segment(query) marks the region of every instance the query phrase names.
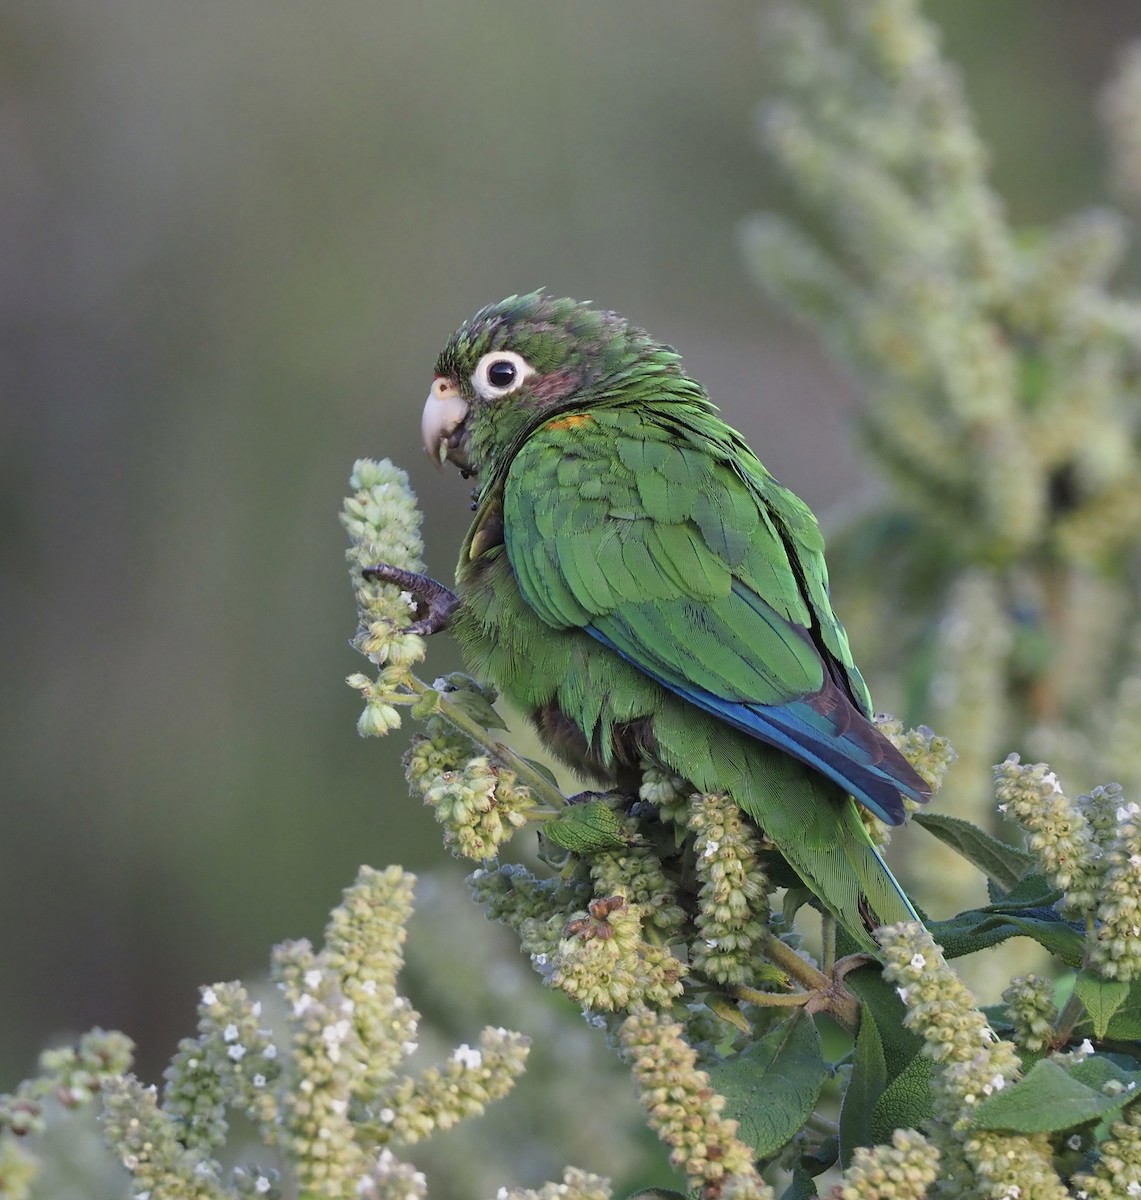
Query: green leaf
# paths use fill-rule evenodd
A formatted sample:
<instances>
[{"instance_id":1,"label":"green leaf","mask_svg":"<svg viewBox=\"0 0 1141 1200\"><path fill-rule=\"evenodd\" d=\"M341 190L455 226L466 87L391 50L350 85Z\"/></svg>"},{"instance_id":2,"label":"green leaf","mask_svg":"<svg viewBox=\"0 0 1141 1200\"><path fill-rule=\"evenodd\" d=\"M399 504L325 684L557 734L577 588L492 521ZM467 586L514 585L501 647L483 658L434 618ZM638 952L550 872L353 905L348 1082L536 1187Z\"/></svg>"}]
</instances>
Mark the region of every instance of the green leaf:
<instances>
[{"instance_id":1,"label":"green leaf","mask_svg":"<svg viewBox=\"0 0 1141 1200\"><path fill-rule=\"evenodd\" d=\"M1014 936L1026 936L1032 938L1070 966L1079 967L1083 959L1085 943L1084 932L1066 922L1053 910L1046 908L1022 909L1011 912L997 905L995 911L985 908L966 911L949 920L929 923L928 928L948 959L954 958L988 948Z\"/></svg>"},{"instance_id":2,"label":"green leaf","mask_svg":"<svg viewBox=\"0 0 1141 1200\"><path fill-rule=\"evenodd\" d=\"M973 1127L986 1130L1031 1134L1065 1131L1105 1117L1141 1095L1141 1071L1126 1072L1101 1054L1064 1067L1054 1060L1044 1059L1036 1063L1022 1080L979 1103L970 1121Z\"/></svg>"},{"instance_id":3,"label":"green leaf","mask_svg":"<svg viewBox=\"0 0 1141 1200\"><path fill-rule=\"evenodd\" d=\"M770 1159L797 1134L813 1112L821 1091L831 1072L823 1058L820 1037L813 1020L799 1012L777 1026L743 1054L714 1066L709 1072L714 1088L726 1098L725 1115L739 1121L738 1136L762 1159Z\"/></svg>"},{"instance_id":4,"label":"green leaf","mask_svg":"<svg viewBox=\"0 0 1141 1200\"><path fill-rule=\"evenodd\" d=\"M889 1143L896 1128L919 1128L923 1122L932 1116L932 1101L930 1083L933 1067L931 1060L921 1054L916 1054L883 1092L876 1104L871 1120L871 1133L869 1143L873 1145Z\"/></svg>"},{"instance_id":5,"label":"green leaf","mask_svg":"<svg viewBox=\"0 0 1141 1200\"><path fill-rule=\"evenodd\" d=\"M543 824L543 833L553 843L576 854L587 855L609 850L626 848L630 841L621 818L602 800L592 800L583 803L567 805L556 818Z\"/></svg>"},{"instance_id":6,"label":"green leaf","mask_svg":"<svg viewBox=\"0 0 1141 1200\"><path fill-rule=\"evenodd\" d=\"M843 981L864 1003L871 1013L881 1040L888 1084L895 1079L921 1051L924 1042L904 1026L906 1010L894 986L884 979L878 966L868 966L848 973Z\"/></svg>"},{"instance_id":7,"label":"green leaf","mask_svg":"<svg viewBox=\"0 0 1141 1200\"><path fill-rule=\"evenodd\" d=\"M781 1195L780 1200L816 1200L818 1192L814 1178L798 1164L793 1169L791 1182Z\"/></svg>"},{"instance_id":8,"label":"green leaf","mask_svg":"<svg viewBox=\"0 0 1141 1200\"><path fill-rule=\"evenodd\" d=\"M1011 890L995 897L990 904L986 906L986 911L997 912L1025 909L1052 908L1063 894L1047 877L1038 873L1031 873L1018 882Z\"/></svg>"},{"instance_id":9,"label":"green leaf","mask_svg":"<svg viewBox=\"0 0 1141 1200\"><path fill-rule=\"evenodd\" d=\"M842 1167L848 1167L855 1147L874 1144L871 1136L872 1118L875 1107L887 1084L887 1070L883 1043L870 1006L864 1003L861 1008L860 1024L854 1047L853 1068L842 1104L839 1123Z\"/></svg>"},{"instance_id":10,"label":"green leaf","mask_svg":"<svg viewBox=\"0 0 1141 1200\"><path fill-rule=\"evenodd\" d=\"M1131 989L1130 982L1104 979L1091 970L1085 969L1078 973L1075 984L1075 992L1083 1004L1092 1022L1095 1036L1100 1039L1105 1037L1111 1019L1129 997Z\"/></svg>"},{"instance_id":11,"label":"green leaf","mask_svg":"<svg viewBox=\"0 0 1141 1200\"><path fill-rule=\"evenodd\" d=\"M1127 998L1110 1019L1105 1035L1111 1039L1130 1041L1141 1040L1141 979L1135 979L1131 985Z\"/></svg>"},{"instance_id":12,"label":"green leaf","mask_svg":"<svg viewBox=\"0 0 1141 1200\"><path fill-rule=\"evenodd\" d=\"M913 815L912 820L927 830L977 867L1007 892L1032 869L1037 860L1029 852L1001 841L968 821L938 813L918 813Z\"/></svg>"},{"instance_id":13,"label":"green leaf","mask_svg":"<svg viewBox=\"0 0 1141 1200\"><path fill-rule=\"evenodd\" d=\"M541 762L520 756L520 760L535 770L541 775L553 786L557 788L560 786L557 778L549 766Z\"/></svg>"},{"instance_id":14,"label":"green leaf","mask_svg":"<svg viewBox=\"0 0 1141 1200\"><path fill-rule=\"evenodd\" d=\"M442 679L437 679L436 690L442 693L446 702L453 705L478 724L484 726L485 730L505 730L506 726L502 717L491 707L491 702L475 680L457 672Z\"/></svg>"}]
</instances>

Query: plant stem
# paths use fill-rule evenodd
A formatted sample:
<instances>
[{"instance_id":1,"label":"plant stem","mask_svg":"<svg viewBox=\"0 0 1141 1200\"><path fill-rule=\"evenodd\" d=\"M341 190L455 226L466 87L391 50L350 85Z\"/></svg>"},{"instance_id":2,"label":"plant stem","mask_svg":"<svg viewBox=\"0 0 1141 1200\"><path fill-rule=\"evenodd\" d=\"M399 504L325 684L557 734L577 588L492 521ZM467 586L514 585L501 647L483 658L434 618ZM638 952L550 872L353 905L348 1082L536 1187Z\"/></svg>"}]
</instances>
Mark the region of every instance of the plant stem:
<instances>
[{"instance_id":1,"label":"plant stem","mask_svg":"<svg viewBox=\"0 0 1141 1200\"><path fill-rule=\"evenodd\" d=\"M761 949L766 958L784 970L790 976L811 991L823 991L830 987L832 981L829 976L820 971L811 963L769 931L765 930L763 934Z\"/></svg>"},{"instance_id":2,"label":"plant stem","mask_svg":"<svg viewBox=\"0 0 1141 1200\"><path fill-rule=\"evenodd\" d=\"M1085 1010L1083 1003L1078 997L1075 989L1068 998L1054 1025L1055 1035L1053 1042L1055 1047L1063 1046L1068 1041L1073 1030L1084 1014Z\"/></svg>"},{"instance_id":3,"label":"plant stem","mask_svg":"<svg viewBox=\"0 0 1141 1200\"><path fill-rule=\"evenodd\" d=\"M836 919L831 913L825 912L822 917L822 929L823 949L822 964L824 973L831 976L836 960Z\"/></svg>"}]
</instances>

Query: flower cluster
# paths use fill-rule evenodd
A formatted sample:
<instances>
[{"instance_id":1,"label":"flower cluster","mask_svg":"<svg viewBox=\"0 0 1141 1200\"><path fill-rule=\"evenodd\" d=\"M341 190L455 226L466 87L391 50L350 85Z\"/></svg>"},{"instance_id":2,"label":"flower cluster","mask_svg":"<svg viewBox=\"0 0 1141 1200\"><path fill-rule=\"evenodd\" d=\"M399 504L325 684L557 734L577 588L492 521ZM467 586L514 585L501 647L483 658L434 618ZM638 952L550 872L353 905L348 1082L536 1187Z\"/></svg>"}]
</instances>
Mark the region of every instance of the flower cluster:
<instances>
[{"instance_id":1,"label":"flower cluster","mask_svg":"<svg viewBox=\"0 0 1141 1200\"><path fill-rule=\"evenodd\" d=\"M1002 995L1013 1030L1014 1041L1021 1049L1034 1053L1044 1050L1051 1044L1054 1036L1054 1023L1059 1013L1053 999L1054 988L1051 982L1038 976L1016 976Z\"/></svg>"},{"instance_id":2,"label":"flower cluster","mask_svg":"<svg viewBox=\"0 0 1141 1200\"><path fill-rule=\"evenodd\" d=\"M493 859L500 845L527 822L536 804L529 788L519 783L514 772L486 755L476 755L470 741L455 732L440 718L431 718L426 734L416 736L404 762L410 787L434 810L437 819L445 828L445 844L456 854L474 860Z\"/></svg>"},{"instance_id":3,"label":"flower cluster","mask_svg":"<svg viewBox=\"0 0 1141 1200\"><path fill-rule=\"evenodd\" d=\"M642 766L642 777L638 798L657 809L660 821L684 824L688 803L692 790L681 777L667 772L654 763L644 762Z\"/></svg>"},{"instance_id":4,"label":"flower cluster","mask_svg":"<svg viewBox=\"0 0 1141 1200\"><path fill-rule=\"evenodd\" d=\"M659 856L649 845L632 844L621 851L604 851L591 856L589 861L590 875L594 885L594 894L604 896L622 893L630 904L637 905L643 914L645 925L667 940L678 935L686 919L686 913L679 903L676 884L666 874Z\"/></svg>"},{"instance_id":5,"label":"flower cluster","mask_svg":"<svg viewBox=\"0 0 1141 1200\"><path fill-rule=\"evenodd\" d=\"M130 1039L120 1032L95 1029L83 1035L75 1046L64 1046L45 1051L40 1055L37 1075L21 1084L13 1094L0 1094L0 1133L9 1131L17 1135L44 1132L43 1101L50 1097L67 1107L76 1107L89 1103L103 1090L104 1086L130 1069L134 1047Z\"/></svg>"},{"instance_id":6,"label":"flower cluster","mask_svg":"<svg viewBox=\"0 0 1141 1200\"><path fill-rule=\"evenodd\" d=\"M767 882L757 857L757 834L746 823L739 807L724 794L692 795L686 823L694 839L694 869L700 884L695 924L697 934L691 954L692 966L720 984L752 983L757 973L758 946L768 925Z\"/></svg>"},{"instance_id":7,"label":"flower cluster","mask_svg":"<svg viewBox=\"0 0 1141 1200\"><path fill-rule=\"evenodd\" d=\"M560 1183L549 1183L538 1189L501 1189L495 1200L611 1200L612 1192L608 1180L572 1167L566 1169Z\"/></svg>"},{"instance_id":8,"label":"flower cluster","mask_svg":"<svg viewBox=\"0 0 1141 1200\"><path fill-rule=\"evenodd\" d=\"M1129 981L1141 975L1141 806L1131 801L1116 808L1117 828L1111 842L1107 837L1104 849L1104 873L1097 901L1095 939L1090 957L1092 965L1105 977Z\"/></svg>"},{"instance_id":9,"label":"flower cluster","mask_svg":"<svg viewBox=\"0 0 1141 1200\"><path fill-rule=\"evenodd\" d=\"M1053 1168L1049 1143L1044 1137L976 1131L969 1125L973 1106L1017 1080L1022 1071L1015 1044L998 1038L972 996L947 963L926 928L916 923L881 928L878 934L884 954L884 978L895 984L907 1011L904 1023L924 1039L924 1053L938 1064L932 1084L936 1122L931 1135L942 1156L942 1173L950 1179L973 1180L958 1194L1033 1198L1037 1200L1065 1200L1067 1194Z\"/></svg>"},{"instance_id":10,"label":"flower cluster","mask_svg":"<svg viewBox=\"0 0 1141 1200\"><path fill-rule=\"evenodd\" d=\"M198 1037L183 1039L168 1070L162 1108L182 1123L182 1141L207 1152L224 1145L228 1130L226 1107L242 1107L252 1120L269 1128L278 1118L275 1082L280 1072L279 1050L268 1030L260 1027L262 1003L251 999L242 984L230 982L203 988L199 1005Z\"/></svg>"},{"instance_id":11,"label":"flower cluster","mask_svg":"<svg viewBox=\"0 0 1141 1200\"><path fill-rule=\"evenodd\" d=\"M878 714L875 719L876 727L896 746L934 793L940 791L949 769L957 761L957 754L948 738L937 734L925 725L906 729L902 722L890 716ZM914 809L914 803L905 799L905 803Z\"/></svg>"},{"instance_id":12,"label":"flower cluster","mask_svg":"<svg viewBox=\"0 0 1141 1200\"><path fill-rule=\"evenodd\" d=\"M572 915L553 953L539 964L546 982L595 1013L629 1009L634 1005L668 1006L682 994L686 967L666 946L643 940L644 913L640 906L629 904L622 895L591 900L586 910Z\"/></svg>"},{"instance_id":13,"label":"flower cluster","mask_svg":"<svg viewBox=\"0 0 1141 1200\"><path fill-rule=\"evenodd\" d=\"M1065 796L1054 774L1043 764L1025 765L1013 754L995 768L996 792L1001 807L1026 830L1028 847L1038 858L1042 871L1062 891L1061 910L1086 921L1090 931L1089 964L1105 978L1129 981L1141 974L1141 805L1125 800L1118 784L1100 787L1074 801Z\"/></svg>"},{"instance_id":14,"label":"flower cluster","mask_svg":"<svg viewBox=\"0 0 1141 1200\"><path fill-rule=\"evenodd\" d=\"M406 1078L385 1092L380 1120L390 1128L392 1137L406 1145L430 1136L433 1131L449 1128L460 1120L481 1114L488 1104L508 1093L523 1070L529 1051L529 1038L502 1028L487 1028L481 1034L478 1049L465 1044L456 1049L444 1068L427 1068L417 1079Z\"/></svg>"},{"instance_id":15,"label":"flower cluster","mask_svg":"<svg viewBox=\"0 0 1141 1200\"><path fill-rule=\"evenodd\" d=\"M1000 810L1018 822L1026 832L1028 848L1037 856L1043 872L1064 895L1064 910L1076 916L1090 915L1096 905L1103 873L1102 851L1080 806L1065 795L1056 777L1045 764L1022 764L1015 753L994 768L995 790Z\"/></svg>"},{"instance_id":16,"label":"flower cluster","mask_svg":"<svg viewBox=\"0 0 1141 1200\"><path fill-rule=\"evenodd\" d=\"M181 1121L159 1106L156 1088L144 1086L131 1075L109 1081L105 1088L103 1106L105 1138L131 1176L137 1195L156 1195L168 1200L223 1200L225 1189L221 1180L221 1166L203 1150L186 1144L183 1139Z\"/></svg>"},{"instance_id":17,"label":"flower cluster","mask_svg":"<svg viewBox=\"0 0 1141 1200\"><path fill-rule=\"evenodd\" d=\"M361 459L355 463L349 481L355 492L344 500L341 521L352 541L345 557L349 560L360 620L352 645L382 669L375 681L360 673L349 676L348 683L359 691L367 703L357 724L362 736L379 736L399 727L401 719L394 699L405 700L404 686L409 668L425 656L424 638L403 631L415 619L416 603L411 595L392 584L366 581L360 572L365 568L382 562L411 571L422 571L421 516L405 472L386 460Z\"/></svg>"},{"instance_id":18,"label":"flower cluster","mask_svg":"<svg viewBox=\"0 0 1141 1200\"><path fill-rule=\"evenodd\" d=\"M1135 1104L1128 1109L1123 1117L1111 1125L1109 1138L1101 1144L1098 1162L1092 1172L1076 1174L1073 1181L1077 1200L1127 1200L1134 1197L1141 1197L1141 1105Z\"/></svg>"},{"instance_id":19,"label":"flower cluster","mask_svg":"<svg viewBox=\"0 0 1141 1200\"><path fill-rule=\"evenodd\" d=\"M409 1145L476 1113L511 1089L527 1058L528 1039L501 1029L485 1029L476 1048L461 1046L444 1066L412 1076L401 1069L416 1047L417 1014L395 987L415 880L399 868L363 869L331 916L321 951L300 940L277 947L272 965L285 1008L270 1023L280 1023L287 1033L275 1038L261 1025L261 1005L238 983L216 984L201 991L198 1037L184 1040L167 1073L164 1100L130 1076L103 1080L106 1137L133 1178L137 1192L179 1200L217 1200L235 1195L275 1199L284 1191L274 1171L247 1165L234 1169L229 1183L216 1156L228 1137L227 1110L243 1111L281 1158L295 1189L312 1198L354 1195L371 1200L407 1200L427 1194L424 1175L396 1155L393 1146Z\"/></svg>"},{"instance_id":20,"label":"flower cluster","mask_svg":"<svg viewBox=\"0 0 1141 1200\"><path fill-rule=\"evenodd\" d=\"M738 1200L772 1200L774 1194L755 1172L750 1149L737 1138L737 1122L720 1116L725 1101L710 1085L709 1076L697 1067L695 1052L685 1039L680 1025L652 1011L634 1011L621 1023L619 1039L624 1059L629 1063L651 1126L671 1149L671 1161L706 1198L734 1197Z\"/></svg>"},{"instance_id":21,"label":"flower cluster","mask_svg":"<svg viewBox=\"0 0 1141 1200\"><path fill-rule=\"evenodd\" d=\"M893 1132L891 1145L872 1148L856 1147L851 1164L844 1173L843 1181L832 1190L833 1200L921 1200L928 1195L928 1188L938 1178L939 1150L915 1130L898 1129Z\"/></svg>"}]
</instances>

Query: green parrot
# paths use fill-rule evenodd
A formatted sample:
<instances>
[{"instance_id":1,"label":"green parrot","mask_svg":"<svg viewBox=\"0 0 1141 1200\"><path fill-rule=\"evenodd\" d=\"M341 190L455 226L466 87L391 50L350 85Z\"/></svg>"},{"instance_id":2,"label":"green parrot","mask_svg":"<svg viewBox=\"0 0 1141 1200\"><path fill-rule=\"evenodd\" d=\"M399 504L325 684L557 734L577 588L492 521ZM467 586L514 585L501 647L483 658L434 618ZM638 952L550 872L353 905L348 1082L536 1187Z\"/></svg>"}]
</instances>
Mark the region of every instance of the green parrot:
<instances>
[{"instance_id":1,"label":"green parrot","mask_svg":"<svg viewBox=\"0 0 1141 1200\"><path fill-rule=\"evenodd\" d=\"M830 603L822 536L810 508L775 481L739 434L722 421L703 387L682 370L680 355L615 313L535 292L485 307L460 327L440 354L421 426L425 447L437 461L449 460L477 479L473 521L459 557L456 597L433 611L451 626L474 673L491 680L529 717L550 749L586 776L635 786L646 763L677 774L703 792L724 791L742 808L861 947L878 952L871 932L880 924L920 919L868 836L856 802L893 826L905 820L903 797L926 802L932 790L870 720L870 697Z\"/></svg>"}]
</instances>

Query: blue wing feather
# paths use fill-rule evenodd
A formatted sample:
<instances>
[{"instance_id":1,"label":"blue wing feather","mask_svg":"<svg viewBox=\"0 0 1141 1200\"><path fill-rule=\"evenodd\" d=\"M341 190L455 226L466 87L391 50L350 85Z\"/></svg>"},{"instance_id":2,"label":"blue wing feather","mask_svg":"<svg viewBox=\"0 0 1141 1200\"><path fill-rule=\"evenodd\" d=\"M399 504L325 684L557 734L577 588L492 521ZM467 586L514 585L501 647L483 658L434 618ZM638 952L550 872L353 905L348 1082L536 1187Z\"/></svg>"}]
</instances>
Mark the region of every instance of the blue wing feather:
<instances>
[{"instance_id":1,"label":"blue wing feather","mask_svg":"<svg viewBox=\"0 0 1141 1200\"><path fill-rule=\"evenodd\" d=\"M795 757L830 778L885 822L896 826L906 819L900 793L922 803L928 796L898 777L899 764L885 756L883 740L866 737L869 728L863 721L851 722L852 706L830 681L818 695L777 705L761 705L727 699L693 686L658 664L651 665L633 646L624 646L591 623L584 628L597 641L611 649L673 693L740 730Z\"/></svg>"}]
</instances>

